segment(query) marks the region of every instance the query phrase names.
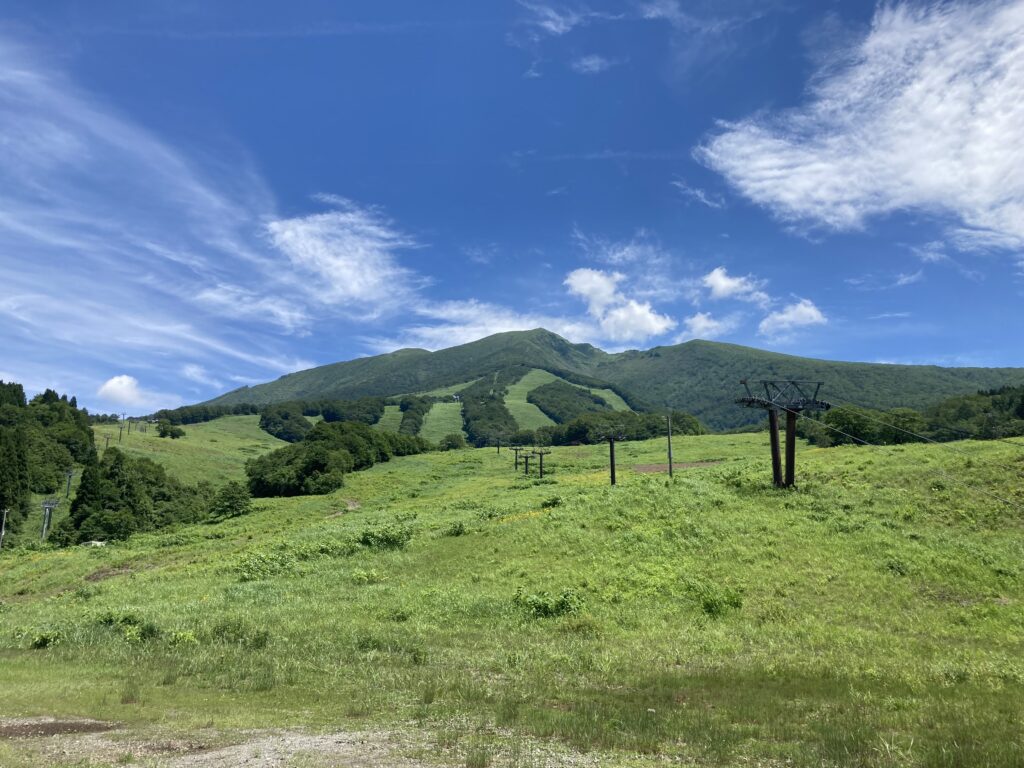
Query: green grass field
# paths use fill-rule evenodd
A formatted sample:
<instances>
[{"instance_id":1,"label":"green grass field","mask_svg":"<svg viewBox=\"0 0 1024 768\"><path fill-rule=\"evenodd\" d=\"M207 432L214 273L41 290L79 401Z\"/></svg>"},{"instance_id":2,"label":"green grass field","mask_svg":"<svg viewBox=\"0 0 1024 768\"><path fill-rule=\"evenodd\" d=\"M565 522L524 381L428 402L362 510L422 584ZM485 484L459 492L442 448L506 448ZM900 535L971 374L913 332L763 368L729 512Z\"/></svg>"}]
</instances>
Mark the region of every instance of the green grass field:
<instances>
[{"instance_id":1,"label":"green grass field","mask_svg":"<svg viewBox=\"0 0 1024 768\"><path fill-rule=\"evenodd\" d=\"M401 424L403 414L399 405L386 405L384 408L384 413L380 420L373 425L376 428L397 433Z\"/></svg>"},{"instance_id":2,"label":"green grass field","mask_svg":"<svg viewBox=\"0 0 1024 768\"><path fill-rule=\"evenodd\" d=\"M504 402L509 411L515 419L520 428L533 430L543 426L554 425L554 421L535 405L526 399L529 392L539 386L556 381L561 381L588 391L601 397L616 411L631 411L628 405L618 394L608 389L589 388L573 384L543 369L532 369L517 382L509 386Z\"/></svg>"},{"instance_id":3,"label":"green grass field","mask_svg":"<svg viewBox=\"0 0 1024 768\"><path fill-rule=\"evenodd\" d=\"M124 433L118 444L118 426L110 424L94 426L97 448L102 452L110 436L109 445L135 455L141 455L159 462L181 480L190 483L206 480L218 485L230 480L244 480L244 465L246 460L287 444L260 429L258 415L244 415L223 417L210 422L184 426L186 437L175 439L158 437L155 425L149 425L146 432L140 432L134 426L131 434Z\"/></svg>"},{"instance_id":4,"label":"green grass field","mask_svg":"<svg viewBox=\"0 0 1024 768\"><path fill-rule=\"evenodd\" d=\"M513 471L510 453L472 449L401 458L349 476L346 487L329 496L263 500L248 517L145 535L101 548L3 551L0 564L0 716L73 715L106 719L183 738L198 731L234 734L248 728L395 729L420 739L419 758L431 764L467 766L569 764L624 766L1020 766L1024 760L1024 530L1024 442L798 450L797 490L772 489L764 434L678 437L676 461L719 463L678 470L675 477L634 472L632 466L664 462L664 440L618 445L619 486L608 487L606 446L556 447L545 463L552 473L542 481ZM0 766L19 768L47 764L30 742L0 740ZM199 473L178 451L204 442L184 439L162 457L174 471ZM525 746L548 745L559 762L536 762ZM1016 510L981 491L1007 498Z\"/></svg>"},{"instance_id":5,"label":"green grass field","mask_svg":"<svg viewBox=\"0 0 1024 768\"><path fill-rule=\"evenodd\" d=\"M419 436L436 443L449 434L460 434L464 436L462 410L461 403L457 402L449 403L434 403L424 418Z\"/></svg>"}]
</instances>

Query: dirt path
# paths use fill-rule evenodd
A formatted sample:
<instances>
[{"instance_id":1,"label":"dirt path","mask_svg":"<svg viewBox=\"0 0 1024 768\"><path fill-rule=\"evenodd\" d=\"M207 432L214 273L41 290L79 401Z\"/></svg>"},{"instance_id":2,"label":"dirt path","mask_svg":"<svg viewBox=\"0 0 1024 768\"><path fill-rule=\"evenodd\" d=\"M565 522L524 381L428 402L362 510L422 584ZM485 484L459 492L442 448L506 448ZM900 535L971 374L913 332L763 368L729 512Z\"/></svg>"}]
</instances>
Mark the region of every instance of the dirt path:
<instances>
[{"instance_id":1,"label":"dirt path","mask_svg":"<svg viewBox=\"0 0 1024 768\"><path fill-rule=\"evenodd\" d=\"M153 768L431 768L468 764L463 745L439 749L428 733L409 731L348 731L320 734L296 730L264 730L224 733L206 729L182 738L153 730L136 731L103 721L47 718L0 718L0 763L6 768L5 755L14 768L63 768L67 766L119 765ZM608 765L594 754L568 753L555 745L531 744L527 750L530 768ZM523 753L505 754L500 749L490 754L487 763L492 768L522 766Z\"/></svg>"}]
</instances>

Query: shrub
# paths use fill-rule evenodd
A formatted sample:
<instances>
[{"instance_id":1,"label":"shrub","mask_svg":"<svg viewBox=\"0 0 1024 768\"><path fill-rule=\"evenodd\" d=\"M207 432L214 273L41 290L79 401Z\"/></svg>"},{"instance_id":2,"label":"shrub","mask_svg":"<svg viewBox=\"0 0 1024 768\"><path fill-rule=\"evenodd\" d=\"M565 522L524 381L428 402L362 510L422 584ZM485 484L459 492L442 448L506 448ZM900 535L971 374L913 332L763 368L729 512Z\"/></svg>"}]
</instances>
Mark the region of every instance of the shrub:
<instances>
[{"instance_id":1,"label":"shrub","mask_svg":"<svg viewBox=\"0 0 1024 768\"><path fill-rule=\"evenodd\" d=\"M547 618L570 614L577 614L582 608L584 603L583 598L577 591L570 588L564 589L557 596L545 591L526 595L521 587L513 598L514 604L524 609L535 618Z\"/></svg>"},{"instance_id":2,"label":"shrub","mask_svg":"<svg viewBox=\"0 0 1024 768\"><path fill-rule=\"evenodd\" d=\"M365 529L358 537L358 542L367 548L381 550L391 550L404 549L412 539L413 533L411 526L398 523L390 523Z\"/></svg>"},{"instance_id":3,"label":"shrub","mask_svg":"<svg viewBox=\"0 0 1024 768\"><path fill-rule=\"evenodd\" d=\"M249 489L243 484L236 481L230 481L219 490L213 500L210 509L210 514L213 519L224 519L249 514L253 509Z\"/></svg>"},{"instance_id":4,"label":"shrub","mask_svg":"<svg viewBox=\"0 0 1024 768\"><path fill-rule=\"evenodd\" d=\"M467 446L466 440L461 433L450 433L442 438L439 443L439 448L444 451L462 449Z\"/></svg>"},{"instance_id":5,"label":"shrub","mask_svg":"<svg viewBox=\"0 0 1024 768\"><path fill-rule=\"evenodd\" d=\"M443 532L443 536L453 537L457 537L465 535L468 532L464 522L460 521L457 521L450 524Z\"/></svg>"},{"instance_id":6,"label":"shrub","mask_svg":"<svg viewBox=\"0 0 1024 768\"><path fill-rule=\"evenodd\" d=\"M292 572L294 568L294 557L289 554L282 552L253 551L240 556L234 567L240 581L255 581L278 575Z\"/></svg>"},{"instance_id":7,"label":"shrub","mask_svg":"<svg viewBox=\"0 0 1024 768\"><path fill-rule=\"evenodd\" d=\"M44 649L58 645L63 639L63 634L58 630L46 630L34 635L30 643L30 647L35 650Z\"/></svg>"}]
</instances>

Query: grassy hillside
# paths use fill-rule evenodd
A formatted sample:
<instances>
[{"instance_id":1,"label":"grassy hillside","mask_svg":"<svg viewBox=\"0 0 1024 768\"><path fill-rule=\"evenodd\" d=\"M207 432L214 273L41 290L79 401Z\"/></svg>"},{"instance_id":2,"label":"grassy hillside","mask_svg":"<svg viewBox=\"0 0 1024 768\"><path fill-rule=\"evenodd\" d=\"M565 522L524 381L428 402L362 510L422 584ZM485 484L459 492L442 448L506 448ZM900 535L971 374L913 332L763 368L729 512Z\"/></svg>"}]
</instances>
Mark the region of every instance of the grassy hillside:
<instances>
[{"instance_id":1,"label":"grassy hillside","mask_svg":"<svg viewBox=\"0 0 1024 768\"><path fill-rule=\"evenodd\" d=\"M125 723L124 762L142 745L129 734L159 725L162 744L202 738L237 739L247 727L396 730L414 736L422 764L540 766L538 744L560 764L654 766L674 762L701 765L1015 766L1024 761L1024 540L1021 514L983 494L982 489L1024 506L1024 442L823 449L800 447L797 491L772 490L764 435L682 437L676 441L676 461L719 463L680 470L671 484L664 474L639 474L630 467L663 461L664 441L619 445L620 485L607 486L605 446L555 448L545 463L554 472L543 481L512 472L511 455L486 448L403 458L349 476L347 486L331 496L260 501L260 511L244 518L136 537L124 543L62 551L4 551L0 557L0 715L80 715ZM33 740L0 741L0 764L14 768L51 764ZM363 547L366 532L388 532L395 549ZM950 477L968 477L971 488L957 486Z\"/></svg>"},{"instance_id":2,"label":"grassy hillside","mask_svg":"<svg viewBox=\"0 0 1024 768\"><path fill-rule=\"evenodd\" d=\"M436 443L449 434L464 434L463 427L462 407L460 402L452 402L448 403L434 403L424 419L423 424L419 432L419 436Z\"/></svg>"},{"instance_id":3,"label":"grassy hillside","mask_svg":"<svg viewBox=\"0 0 1024 768\"><path fill-rule=\"evenodd\" d=\"M514 366L566 372L610 383L628 395L630 400L650 408L672 407L691 412L712 428L734 427L758 420L763 414L734 407L733 399L742 394L740 379L783 378L825 380L824 398L882 408L905 406L919 408L939 402L949 396L1009 385L1024 385L1024 369L949 368L821 361L715 342L695 341L648 350L609 354L586 344L573 344L546 330L539 330L505 333L437 352L409 350L343 362L286 375L276 381L227 393L211 402L224 404L274 402L292 399L351 398L369 395L391 395L424 391L450 394L487 374ZM619 397L609 398L600 390L594 391L618 409L627 405ZM532 420L523 409L524 420Z\"/></svg>"},{"instance_id":4,"label":"grassy hillside","mask_svg":"<svg viewBox=\"0 0 1024 768\"><path fill-rule=\"evenodd\" d=\"M402 413L399 405L385 405L384 413L380 420L373 426L376 428L398 433L402 418Z\"/></svg>"},{"instance_id":5,"label":"grassy hillside","mask_svg":"<svg viewBox=\"0 0 1024 768\"><path fill-rule=\"evenodd\" d=\"M219 485L227 481L244 479L244 465L246 460L287 444L259 428L259 415L222 417L210 422L184 426L185 437L177 439L159 438L155 427L151 425L144 434L135 428L129 436L126 431L118 444L118 427L112 423L93 426L97 446L101 453L107 442L106 437L110 437L109 444L120 448L128 453L147 457L163 464L173 474L190 484L203 480Z\"/></svg>"},{"instance_id":6,"label":"grassy hillside","mask_svg":"<svg viewBox=\"0 0 1024 768\"><path fill-rule=\"evenodd\" d=\"M504 400L505 405L514 418L521 429L533 430L556 423L546 415L535 405L526 400L529 390L558 379L555 375L540 369L532 369L514 384L509 385Z\"/></svg>"}]
</instances>

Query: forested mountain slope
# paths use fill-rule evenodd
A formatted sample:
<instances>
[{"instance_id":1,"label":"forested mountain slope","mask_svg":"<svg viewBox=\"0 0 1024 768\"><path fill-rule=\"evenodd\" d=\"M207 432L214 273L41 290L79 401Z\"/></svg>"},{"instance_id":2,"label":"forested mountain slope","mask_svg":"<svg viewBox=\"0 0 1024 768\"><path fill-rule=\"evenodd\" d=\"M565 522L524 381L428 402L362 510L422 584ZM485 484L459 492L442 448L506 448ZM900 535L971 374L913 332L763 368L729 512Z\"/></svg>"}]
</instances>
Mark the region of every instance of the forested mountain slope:
<instances>
[{"instance_id":1,"label":"forested mountain slope","mask_svg":"<svg viewBox=\"0 0 1024 768\"><path fill-rule=\"evenodd\" d=\"M424 391L470 381L518 365L610 383L635 406L650 408L672 407L692 413L708 426L719 430L756 421L762 414L737 407L732 400L743 392L739 379L794 378L825 381L822 397L840 402L852 402L878 408L930 406L954 395L1024 383L1024 368L952 368L829 361L804 358L735 345L697 340L643 351L608 353L587 344L574 344L544 329L504 333L436 352L411 349L327 365L282 376L273 382L234 390L210 402L218 404L249 403L261 404L300 399L385 396Z\"/></svg>"}]
</instances>

